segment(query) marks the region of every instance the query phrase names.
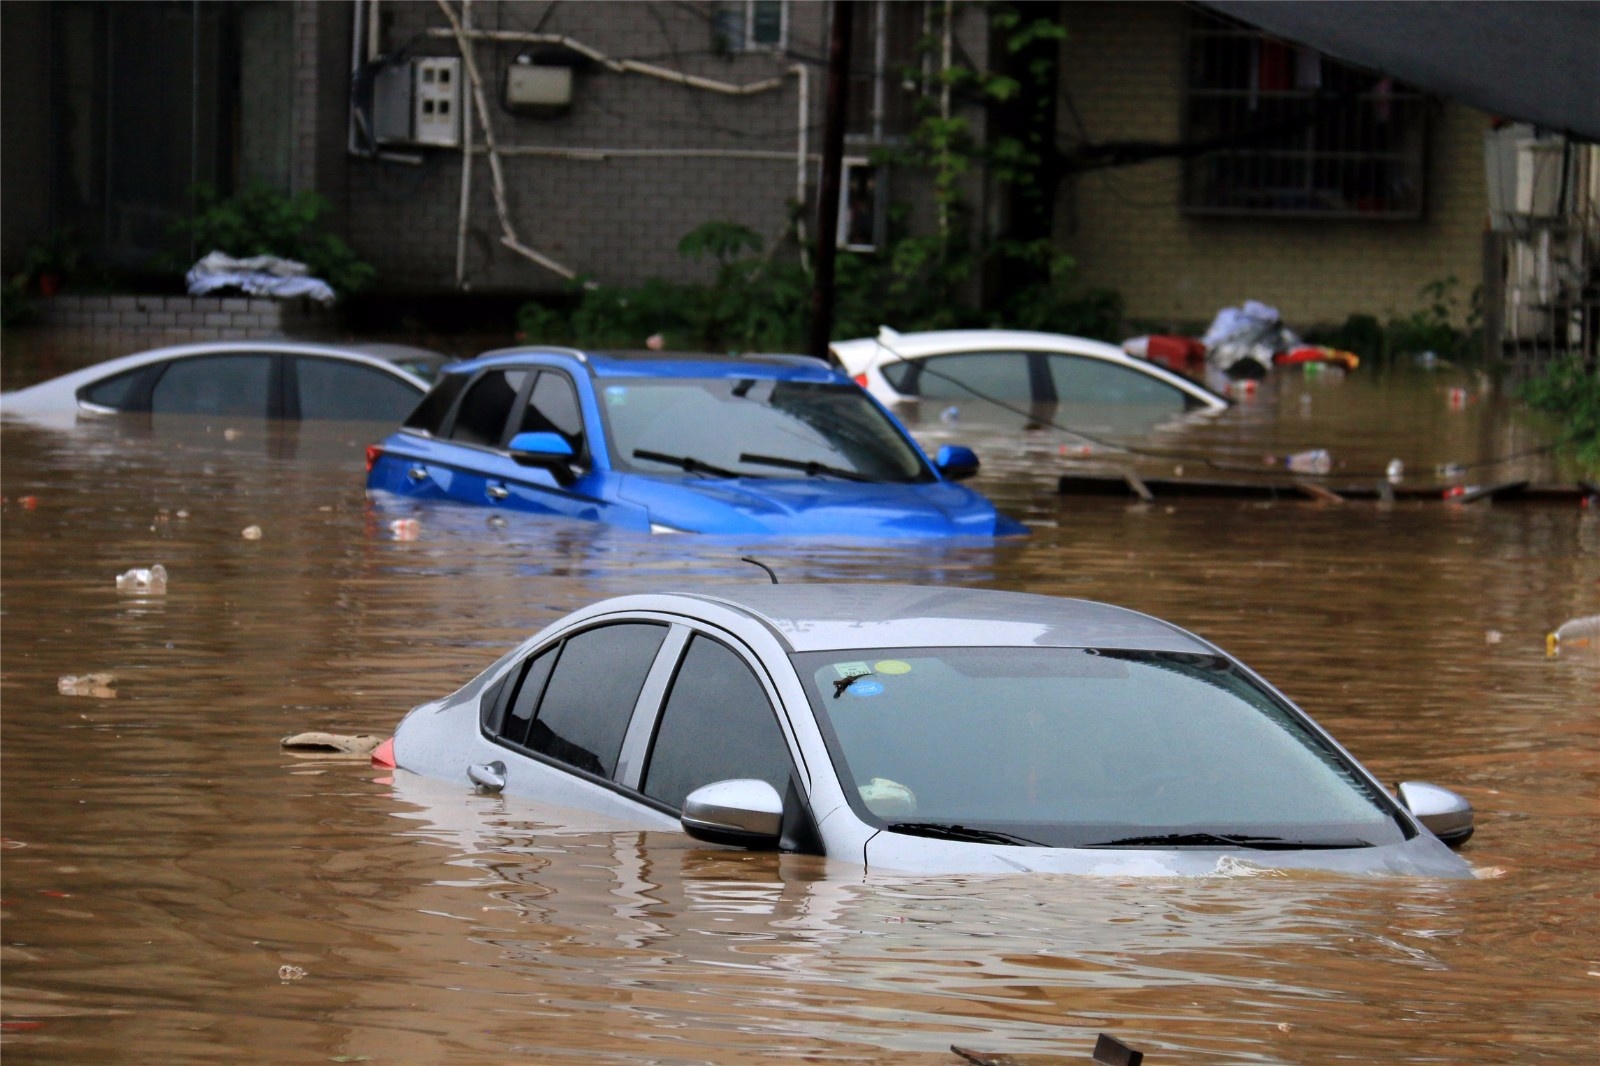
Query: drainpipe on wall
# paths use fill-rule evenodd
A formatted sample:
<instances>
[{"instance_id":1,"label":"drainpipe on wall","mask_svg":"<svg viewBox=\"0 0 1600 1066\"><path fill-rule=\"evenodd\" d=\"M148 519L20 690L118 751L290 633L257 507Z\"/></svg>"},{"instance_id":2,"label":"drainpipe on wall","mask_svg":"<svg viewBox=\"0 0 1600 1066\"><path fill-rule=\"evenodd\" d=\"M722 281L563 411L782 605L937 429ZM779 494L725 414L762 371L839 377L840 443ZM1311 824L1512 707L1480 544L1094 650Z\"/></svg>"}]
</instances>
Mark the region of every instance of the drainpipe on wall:
<instances>
[{"instance_id":1,"label":"drainpipe on wall","mask_svg":"<svg viewBox=\"0 0 1600 1066\"><path fill-rule=\"evenodd\" d=\"M473 170L473 95L463 94L462 105L462 150L460 195L456 241L455 286L464 292L468 287L465 280L465 259ZM462 0L462 11L461 16L463 29L470 32L470 0Z\"/></svg>"}]
</instances>

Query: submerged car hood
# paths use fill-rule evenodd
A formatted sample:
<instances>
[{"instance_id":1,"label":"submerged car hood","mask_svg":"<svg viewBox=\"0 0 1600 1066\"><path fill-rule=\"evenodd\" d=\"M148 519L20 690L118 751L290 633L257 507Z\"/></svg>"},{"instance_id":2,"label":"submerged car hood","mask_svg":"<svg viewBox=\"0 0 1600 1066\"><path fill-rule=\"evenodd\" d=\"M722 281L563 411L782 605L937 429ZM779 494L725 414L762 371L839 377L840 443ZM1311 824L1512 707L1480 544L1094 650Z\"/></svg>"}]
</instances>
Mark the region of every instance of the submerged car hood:
<instances>
[{"instance_id":1,"label":"submerged car hood","mask_svg":"<svg viewBox=\"0 0 1600 1066\"><path fill-rule=\"evenodd\" d=\"M987 499L962 485L946 482L912 484L864 483L824 478L736 478L732 479L660 478L634 474L624 476L620 497L648 508L653 525L679 531L736 534L831 534L870 538L968 535L988 537L1026 533L1026 527L999 513Z\"/></svg>"}]
</instances>

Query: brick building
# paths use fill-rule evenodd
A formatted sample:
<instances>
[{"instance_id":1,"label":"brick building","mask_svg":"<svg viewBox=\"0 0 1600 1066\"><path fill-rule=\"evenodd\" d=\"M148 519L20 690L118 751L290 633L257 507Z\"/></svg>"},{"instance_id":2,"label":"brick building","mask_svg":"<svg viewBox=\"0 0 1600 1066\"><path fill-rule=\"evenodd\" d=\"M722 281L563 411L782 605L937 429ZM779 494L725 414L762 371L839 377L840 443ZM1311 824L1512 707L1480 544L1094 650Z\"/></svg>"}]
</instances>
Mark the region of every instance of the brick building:
<instances>
[{"instance_id":1,"label":"brick building","mask_svg":"<svg viewBox=\"0 0 1600 1066\"><path fill-rule=\"evenodd\" d=\"M741 222L774 243L815 218L830 5L814 0L468 0L40 2L4 2L2 267L12 273L35 242L63 227L82 235L90 259L135 274L170 242L197 180L229 189L257 179L289 191L317 190L333 205L331 226L378 268L379 284L393 294L560 292L575 276L620 285L709 273L677 253L679 239L705 221ZM1489 204L1483 143L1490 116L1227 21L1201 4L1081 2L1030 7L1062 18L1057 133L1065 164L1055 199L1054 240L1076 258L1084 284L1120 291L1132 320L1192 324L1248 297L1274 304L1296 325L1407 313L1420 305L1421 286L1454 276L1463 299L1483 281ZM855 160L852 243L864 249L879 241L890 202L908 207L913 229L935 225L925 175L867 165L873 149L906 136L916 103L939 106L937 70L948 61L983 68L996 54L984 5L859 1L846 154ZM1005 189L975 167L964 190L978 224L997 232L1005 223ZM984 137L986 113L958 98L954 104Z\"/></svg>"}]
</instances>

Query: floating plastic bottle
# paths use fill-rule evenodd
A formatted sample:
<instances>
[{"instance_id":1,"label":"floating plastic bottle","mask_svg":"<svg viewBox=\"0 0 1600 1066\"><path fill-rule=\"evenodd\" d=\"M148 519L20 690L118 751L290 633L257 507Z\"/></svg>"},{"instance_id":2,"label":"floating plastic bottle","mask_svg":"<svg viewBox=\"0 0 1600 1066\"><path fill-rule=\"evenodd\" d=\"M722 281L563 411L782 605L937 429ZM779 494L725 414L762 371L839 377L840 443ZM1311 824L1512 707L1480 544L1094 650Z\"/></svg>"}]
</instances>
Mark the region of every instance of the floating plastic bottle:
<instances>
[{"instance_id":1,"label":"floating plastic bottle","mask_svg":"<svg viewBox=\"0 0 1600 1066\"><path fill-rule=\"evenodd\" d=\"M162 595L166 593L168 577L167 572L162 564L156 564L149 568L134 568L116 577L116 586L119 593L143 595Z\"/></svg>"},{"instance_id":2,"label":"floating plastic bottle","mask_svg":"<svg viewBox=\"0 0 1600 1066\"><path fill-rule=\"evenodd\" d=\"M1570 649L1577 648L1600 648L1600 615L1593 615L1569 620L1547 635L1546 641L1547 655L1552 657L1558 655L1563 647Z\"/></svg>"},{"instance_id":3,"label":"floating plastic bottle","mask_svg":"<svg viewBox=\"0 0 1600 1066\"><path fill-rule=\"evenodd\" d=\"M1386 469L1386 475L1389 482L1393 483L1397 483L1402 480L1404 473L1404 463L1397 458L1390 461Z\"/></svg>"},{"instance_id":4,"label":"floating plastic bottle","mask_svg":"<svg viewBox=\"0 0 1600 1066\"><path fill-rule=\"evenodd\" d=\"M1291 472L1320 475L1328 474L1332 468L1331 454L1325 449L1313 449L1292 454L1284 458L1284 464Z\"/></svg>"}]
</instances>

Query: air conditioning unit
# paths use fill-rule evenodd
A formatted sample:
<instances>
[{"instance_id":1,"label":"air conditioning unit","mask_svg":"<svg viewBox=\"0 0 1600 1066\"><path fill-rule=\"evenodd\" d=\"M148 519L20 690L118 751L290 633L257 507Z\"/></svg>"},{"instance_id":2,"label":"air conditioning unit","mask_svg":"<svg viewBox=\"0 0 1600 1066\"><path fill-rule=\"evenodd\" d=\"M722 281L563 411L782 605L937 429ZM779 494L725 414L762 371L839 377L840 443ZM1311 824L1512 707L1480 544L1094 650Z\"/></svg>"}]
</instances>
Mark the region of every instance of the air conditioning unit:
<instances>
[{"instance_id":1,"label":"air conditioning unit","mask_svg":"<svg viewBox=\"0 0 1600 1066\"><path fill-rule=\"evenodd\" d=\"M461 59L457 57L417 57L381 68L373 83L373 134L379 144L444 147L459 147L462 142L461 114L462 110Z\"/></svg>"}]
</instances>

